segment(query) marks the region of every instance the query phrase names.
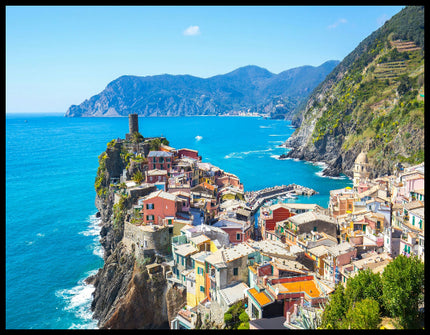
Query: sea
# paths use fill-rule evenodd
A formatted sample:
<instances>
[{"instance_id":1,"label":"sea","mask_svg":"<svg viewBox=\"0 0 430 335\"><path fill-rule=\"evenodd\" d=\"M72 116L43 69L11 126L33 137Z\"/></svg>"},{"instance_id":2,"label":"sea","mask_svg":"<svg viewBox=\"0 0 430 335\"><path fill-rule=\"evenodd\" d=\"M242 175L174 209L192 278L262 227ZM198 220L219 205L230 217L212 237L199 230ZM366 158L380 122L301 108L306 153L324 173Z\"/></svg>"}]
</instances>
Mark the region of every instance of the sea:
<instances>
[{"instance_id":1,"label":"sea","mask_svg":"<svg viewBox=\"0 0 430 335\"><path fill-rule=\"evenodd\" d=\"M98 165L98 157L106 148L107 143L112 139L123 138L128 131L128 117L98 118L67 118L59 114L5 114L6 173L5 280L6 305L5 316L5 329L97 329L97 321L92 318L91 306L93 286L85 284L84 279L103 266L103 250L99 242L99 220L96 215L94 182ZM315 203L324 207L328 206L330 190L352 186L352 181L345 176L331 178L322 176L323 163L312 163L291 159L279 160L279 156L289 150L279 146L295 131L289 121L266 119L262 117L228 117L202 116L198 117L139 117L139 131L144 137L165 136L175 149L186 148L198 150L203 162L208 162L239 177L246 191L255 191L263 188L294 183L314 189L319 193L313 196L301 196L288 202Z\"/></svg>"}]
</instances>

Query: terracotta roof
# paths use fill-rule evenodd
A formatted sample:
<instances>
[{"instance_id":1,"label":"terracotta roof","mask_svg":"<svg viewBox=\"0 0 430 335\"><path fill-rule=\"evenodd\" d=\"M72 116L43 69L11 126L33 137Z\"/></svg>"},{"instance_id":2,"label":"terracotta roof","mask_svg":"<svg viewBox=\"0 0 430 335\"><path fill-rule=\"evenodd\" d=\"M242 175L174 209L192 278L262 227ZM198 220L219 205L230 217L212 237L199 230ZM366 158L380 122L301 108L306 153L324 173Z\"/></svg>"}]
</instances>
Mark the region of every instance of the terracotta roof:
<instances>
[{"instance_id":1,"label":"terracotta roof","mask_svg":"<svg viewBox=\"0 0 430 335\"><path fill-rule=\"evenodd\" d=\"M288 293L299 292L306 292L310 297L315 298L320 296L321 292L316 284L314 280L302 280L304 281L299 281L283 283L281 285L286 289ZM281 289L279 293L282 293Z\"/></svg>"},{"instance_id":2,"label":"terracotta roof","mask_svg":"<svg viewBox=\"0 0 430 335\"><path fill-rule=\"evenodd\" d=\"M255 288L251 288L248 292L261 307L262 307L272 302L272 300L264 291L260 292L258 292Z\"/></svg>"}]
</instances>

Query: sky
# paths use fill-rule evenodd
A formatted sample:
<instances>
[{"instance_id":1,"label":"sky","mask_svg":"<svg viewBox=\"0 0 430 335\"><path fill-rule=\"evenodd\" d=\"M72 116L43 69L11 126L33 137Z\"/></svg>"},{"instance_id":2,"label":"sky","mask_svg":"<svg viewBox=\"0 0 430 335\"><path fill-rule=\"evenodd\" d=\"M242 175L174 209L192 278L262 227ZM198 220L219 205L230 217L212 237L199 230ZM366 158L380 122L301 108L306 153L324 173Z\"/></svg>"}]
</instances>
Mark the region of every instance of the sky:
<instances>
[{"instance_id":1,"label":"sky","mask_svg":"<svg viewBox=\"0 0 430 335\"><path fill-rule=\"evenodd\" d=\"M401 10L404 6L6 6L6 113L65 113L70 106L79 104L104 90L110 82L123 75L149 76L168 73L173 75L186 74L204 78L227 73L245 65L256 65L276 74L286 70L305 65L318 66L329 60L341 60L356 48L360 42Z\"/></svg>"}]
</instances>

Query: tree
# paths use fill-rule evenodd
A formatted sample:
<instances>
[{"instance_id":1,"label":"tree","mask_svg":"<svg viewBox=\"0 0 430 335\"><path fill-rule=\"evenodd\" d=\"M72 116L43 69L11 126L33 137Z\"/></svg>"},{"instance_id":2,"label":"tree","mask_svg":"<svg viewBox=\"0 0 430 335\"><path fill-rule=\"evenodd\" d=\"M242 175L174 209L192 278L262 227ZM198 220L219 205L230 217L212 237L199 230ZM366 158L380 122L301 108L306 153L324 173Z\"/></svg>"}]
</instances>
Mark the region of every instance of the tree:
<instances>
[{"instance_id":1,"label":"tree","mask_svg":"<svg viewBox=\"0 0 430 335\"><path fill-rule=\"evenodd\" d=\"M138 184L140 184L144 179L144 177L141 171L139 170L137 170L133 176L133 181L134 181Z\"/></svg>"},{"instance_id":2,"label":"tree","mask_svg":"<svg viewBox=\"0 0 430 335\"><path fill-rule=\"evenodd\" d=\"M139 143L143 141L144 139L143 135L142 135L138 132L133 132L131 136L131 141L134 143Z\"/></svg>"},{"instance_id":3,"label":"tree","mask_svg":"<svg viewBox=\"0 0 430 335\"><path fill-rule=\"evenodd\" d=\"M321 320L321 328L335 329L339 329L342 325L342 321L349 307L346 304L345 289L342 284L338 284L335 289L331 296L329 301L325 307Z\"/></svg>"},{"instance_id":4,"label":"tree","mask_svg":"<svg viewBox=\"0 0 430 335\"><path fill-rule=\"evenodd\" d=\"M153 139L150 143L150 150L153 151L158 151L160 149L161 143L160 139L158 138Z\"/></svg>"},{"instance_id":5,"label":"tree","mask_svg":"<svg viewBox=\"0 0 430 335\"><path fill-rule=\"evenodd\" d=\"M370 298L374 300L378 303L378 306L382 306L383 302L382 297L382 282L381 277L378 273L374 273L369 269L359 271L357 275L351 278L347 282L347 286L345 292L347 306L349 307L353 305L353 303L360 301L367 298Z\"/></svg>"},{"instance_id":6,"label":"tree","mask_svg":"<svg viewBox=\"0 0 430 335\"><path fill-rule=\"evenodd\" d=\"M385 307L392 317L398 317L403 328L417 328L419 324L420 320L419 306L423 303L424 295L424 263L416 256L407 257L400 255L386 266L382 275L383 292L382 296Z\"/></svg>"},{"instance_id":7,"label":"tree","mask_svg":"<svg viewBox=\"0 0 430 335\"><path fill-rule=\"evenodd\" d=\"M403 76L400 80L399 87L398 85L397 91L399 95L403 95L405 94L412 89L412 84L411 79L407 76Z\"/></svg>"},{"instance_id":8,"label":"tree","mask_svg":"<svg viewBox=\"0 0 430 335\"><path fill-rule=\"evenodd\" d=\"M380 315L380 310L378 302L371 298L366 298L362 300L357 302L350 306L346 314L345 319L342 325L342 328L349 329L377 329L379 324L381 320Z\"/></svg>"},{"instance_id":9,"label":"tree","mask_svg":"<svg viewBox=\"0 0 430 335\"><path fill-rule=\"evenodd\" d=\"M230 307L224 315L225 328L228 329L238 329L238 327L241 327L241 329L245 329L249 328L249 318L245 311L244 302L245 301L240 301Z\"/></svg>"}]
</instances>

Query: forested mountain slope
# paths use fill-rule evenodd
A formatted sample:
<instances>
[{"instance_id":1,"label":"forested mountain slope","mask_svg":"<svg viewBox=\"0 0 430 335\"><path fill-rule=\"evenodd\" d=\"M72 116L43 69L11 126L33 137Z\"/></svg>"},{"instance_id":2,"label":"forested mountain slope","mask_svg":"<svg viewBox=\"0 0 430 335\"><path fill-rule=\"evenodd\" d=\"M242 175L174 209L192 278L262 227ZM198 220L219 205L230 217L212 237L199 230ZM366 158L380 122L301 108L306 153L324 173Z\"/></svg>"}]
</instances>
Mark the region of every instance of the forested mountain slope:
<instances>
[{"instance_id":1,"label":"forested mountain slope","mask_svg":"<svg viewBox=\"0 0 430 335\"><path fill-rule=\"evenodd\" d=\"M310 161L325 161L328 165L324 175L337 175L341 173L351 176L354 161L361 150L366 151L372 168L372 177L392 173L397 162L415 164L424 161L424 6L410 6L406 7L360 43L326 78L312 93L303 108L293 122L297 129L284 145L293 149L285 156Z\"/></svg>"}]
</instances>

